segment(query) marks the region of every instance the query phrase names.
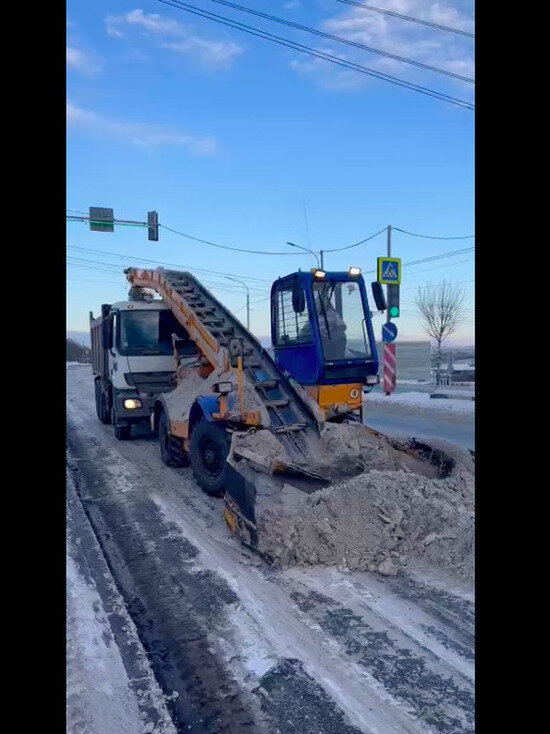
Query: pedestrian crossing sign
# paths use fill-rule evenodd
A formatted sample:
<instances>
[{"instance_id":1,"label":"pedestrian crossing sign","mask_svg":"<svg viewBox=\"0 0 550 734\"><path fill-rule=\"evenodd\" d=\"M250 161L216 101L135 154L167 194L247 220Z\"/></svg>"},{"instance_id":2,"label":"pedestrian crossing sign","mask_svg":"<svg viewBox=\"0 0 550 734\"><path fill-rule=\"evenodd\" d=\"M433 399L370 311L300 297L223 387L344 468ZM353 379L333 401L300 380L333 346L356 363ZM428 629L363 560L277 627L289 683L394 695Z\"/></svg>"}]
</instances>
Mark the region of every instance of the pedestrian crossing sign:
<instances>
[{"instance_id":1,"label":"pedestrian crossing sign","mask_svg":"<svg viewBox=\"0 0 550 734\"><path fill-rule=\"evenodd\" d=\"M382 284L393 285L399 285L401 282L401 258L379 257L377 258L378 282Z\"/></svg>"}]
</instances>

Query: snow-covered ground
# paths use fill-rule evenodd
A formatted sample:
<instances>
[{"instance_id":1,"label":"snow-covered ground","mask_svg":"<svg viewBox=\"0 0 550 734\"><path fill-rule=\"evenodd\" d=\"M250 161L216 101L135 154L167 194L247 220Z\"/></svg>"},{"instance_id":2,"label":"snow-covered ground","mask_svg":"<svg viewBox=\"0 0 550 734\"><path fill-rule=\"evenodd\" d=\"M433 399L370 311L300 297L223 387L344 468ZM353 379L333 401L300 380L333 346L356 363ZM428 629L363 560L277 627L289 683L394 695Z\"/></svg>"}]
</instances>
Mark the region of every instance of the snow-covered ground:
<instances>
[{"instance_id":1,"label":"snow-covered ground","mask_svg":"<svg viewBox=\"0 0 550 734\"><path fill-rule=\"evenodd\" d=\"M78 651L69 680L69 706L75 713L75 725L69 734L140 734L176 731L221 732L328 734L470 734L473 730L473 590L443 575L436 589L429 568L424 579L409 575L387 578L375 574L322 566L277 570L239 543L222 521L223 500L204 495L194 482L190 468L174 469L161 464L156 437L143 429L130 441L115 441L112 426L101 425L95 415L92 373L90 367L68 369L68 424L70 493L81 513L71 512L76 524L70 548L69 634L69 645ZM175 724L150 725L137 692L146 679L154 702L166 705ZM102 543L97 545L99 575L89 576L78 552L87 517L90 530ZM108 607L102 580L113 574L110 590L120 601ZM118 627L112 620L112 606L125 619ZM127 629L131 631L132 656L125 651ZM113 729L124 714L125 724ZM112 680L98 680L102 673Z\"/></svg>"},{"instance_id":2,"label":"snow-covered ground","mask_svg":"<svg viewBox=\"0 0 550 734\"><path fill-rule=\"evenodd\" d=\"M97 590L85 581L72 557L67 555L67 680L68 696L67 700L68 734L86 732L108 734L134 734L139 731L142 724L136 702L129 689L127 676L117 647L114 642Z\"/></svg>"},{"instance_id":3,"label":"snow-covered ground","mask_svg":"<svg viewBox=\"0 0 550 734\"><path fill-rule=\"evenodd\" d=\"M429 392L409 391L411 392L396 392L386 397L383 393L373 391L363 397L363 404L368 409L368 404L381 404L389 406L402 406L407 408L442 412L445 413L459 413L467 415L471 415L475 414L475 402L461 398L451 398L435 399L431 398ZM445 393L445 388L438 388L437 392Z\"/></svg>"},{"instance_id":4,"label":"snow-covered ground","mask_svg":"<svg viewBox=\"0 0 550 734\"><path fill-rule=\"evenodd\" d=\"M66 606L67 692L67 734L176 734L164 702L164 698L151 671L134 626L127 612L80 503L72 477L68 473L67 482ZM116 640L112 628L117 630ZM97 583L101 584L101 595Z\"/></svg>"}]
</instances>

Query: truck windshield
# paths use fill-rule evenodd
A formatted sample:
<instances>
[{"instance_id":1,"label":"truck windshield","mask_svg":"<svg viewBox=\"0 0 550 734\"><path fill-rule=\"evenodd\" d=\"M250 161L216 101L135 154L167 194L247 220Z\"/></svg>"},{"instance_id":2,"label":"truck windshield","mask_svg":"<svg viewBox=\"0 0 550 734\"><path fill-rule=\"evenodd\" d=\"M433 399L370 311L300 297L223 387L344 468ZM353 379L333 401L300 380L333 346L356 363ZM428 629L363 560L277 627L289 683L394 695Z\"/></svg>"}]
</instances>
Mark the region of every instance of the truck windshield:
<instances>
[{"instance_id":1,"label":"truck windshield","mask_svg":"<svg viewBox=\"0 0 550 734\"><path fill-rule=\"evenodd\" d=\"M167 355L173 353L171 334L176 333L181 339L187 336L183 327L179 324L171 311L167 310L136 310L134 311L123 311L119 312L118 349L122 355Z\"/></svg>"},{"instance_id":2,"label":"truck windshield","mask_svg":"<svg viewBox=\"0 0 550 734\"><path fill-rule=\"evenodd\" d=\"M372 356L367 336L366 315L359 285L354 281L334 282L317 282L313 284L313 292L319 326L324 357L328 361L334 361L344 359L370 359Z\"/></svg>"}]
</instances>

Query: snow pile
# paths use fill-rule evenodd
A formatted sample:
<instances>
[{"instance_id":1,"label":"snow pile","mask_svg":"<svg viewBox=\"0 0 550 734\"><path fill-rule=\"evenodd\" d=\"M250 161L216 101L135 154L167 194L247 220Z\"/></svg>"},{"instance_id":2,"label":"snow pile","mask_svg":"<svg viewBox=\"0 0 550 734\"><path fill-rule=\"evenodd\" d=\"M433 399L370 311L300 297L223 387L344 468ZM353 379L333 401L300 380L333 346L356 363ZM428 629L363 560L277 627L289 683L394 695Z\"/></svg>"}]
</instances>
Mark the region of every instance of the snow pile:
<instances>
[{"instance_id":1,"label":"snow pile","mask_svg":"<svg viewBox=\"0 0 550 734\"><path fill-rule=\"evenodd\" d=\"M322 564L373 571L388 575L394 575L400 567L417 559L446 569L466 580L473 579L474 535L474 482L473 463L467 452L455 451L455 467L448 478L429 478L431 468L421 474L405 464L400 468L386 466L396 459L389 450L385 456L382 450L378 461L383 468L372 468L352 478L308 494L292 487L292 480L277 489L264 478L257 486L256 509L259 549L281 566ZM426 463L418 461L414 468Z\"/></svg>"},{"instance_id":2,"label":"snow pile","mask_svg":"<svg viewBox=\"0 0 550 734\"><path fill-rule=\"evenodd\" d=\"M277 462L281 462L292 467L302 469L307 473L328 479L339 479L373 469L384 470L393 470L402 469L433 478L438 476L438 469L429 462L412 456L395 448L390 441L384 437L372 434L362 424L356 423L344 424L326 423L320 433L320 441L312 445L310 454L304 459L288 455L276 436L268 430L260 430L254 433L233 433L232 453L243 455L249 459L253 453L265 467Z\"/></svg>"}]
</instances>

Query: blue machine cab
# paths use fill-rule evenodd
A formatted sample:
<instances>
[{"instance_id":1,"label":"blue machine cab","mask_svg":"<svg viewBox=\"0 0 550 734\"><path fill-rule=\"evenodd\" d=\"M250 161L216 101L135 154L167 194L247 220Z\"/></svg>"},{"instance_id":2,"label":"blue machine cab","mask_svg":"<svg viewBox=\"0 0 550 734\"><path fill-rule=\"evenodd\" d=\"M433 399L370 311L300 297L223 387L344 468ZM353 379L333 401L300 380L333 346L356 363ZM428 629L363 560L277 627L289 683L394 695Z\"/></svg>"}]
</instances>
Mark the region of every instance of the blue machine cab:
<instances>
[{"instance_id":1,"label":"blue machine cab","mask_svg":"<svg viewBox=\"0 0 550 734\"><path fill-rule=\"evenodd\" d=\"M362 387L378 383L378 357L364 280L358 268L350 268L349 272L327 272L320 270L293 273L275 281L271 290L271 334L276 363L300 383L324 411L328 420L351 413L362 414Z\"/></svg>"}]
</instances>

